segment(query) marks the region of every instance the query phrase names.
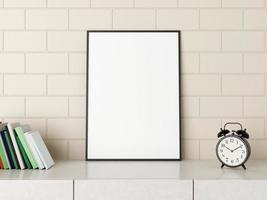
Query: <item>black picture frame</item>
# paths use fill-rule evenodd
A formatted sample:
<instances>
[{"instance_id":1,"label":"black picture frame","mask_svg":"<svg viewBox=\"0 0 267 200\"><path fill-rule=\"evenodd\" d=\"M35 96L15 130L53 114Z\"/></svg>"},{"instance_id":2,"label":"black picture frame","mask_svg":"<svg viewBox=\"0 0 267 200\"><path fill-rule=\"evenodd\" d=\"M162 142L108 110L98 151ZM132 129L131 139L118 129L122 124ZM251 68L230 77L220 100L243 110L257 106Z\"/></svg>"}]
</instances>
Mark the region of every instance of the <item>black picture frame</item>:
<instances>
[{"instance_id":1,"label":"black picture frame","mask_svg":"<svg viewBox=\"0 0 267 200\"><path fill-rule=\"evenodd\" d=\"M88 161L181 161L182 159L182 145L181 138L182 140L181 116L181 86L181 31L179 30L87 30L86 33L86 126L85 131L86 129L85 142L85 160ZM89 44L89 35L92 31L92 33L99 32L149 32L176 32L178 35L178 65L178 78L179 76L178 87L179 91L178 92L179 98L179 122L178 120L179 126L179 158L175 159L149 159L151 158L143 159L124 159L110 158L106 159L100 158L102 159L96 159L88 158L88 143L87 145L88 137L88 126L89 128L88 119L88 115L89 111L88 109L88 105L89 99L88 101L89 81Z\"/></svg>"}]
</instances>

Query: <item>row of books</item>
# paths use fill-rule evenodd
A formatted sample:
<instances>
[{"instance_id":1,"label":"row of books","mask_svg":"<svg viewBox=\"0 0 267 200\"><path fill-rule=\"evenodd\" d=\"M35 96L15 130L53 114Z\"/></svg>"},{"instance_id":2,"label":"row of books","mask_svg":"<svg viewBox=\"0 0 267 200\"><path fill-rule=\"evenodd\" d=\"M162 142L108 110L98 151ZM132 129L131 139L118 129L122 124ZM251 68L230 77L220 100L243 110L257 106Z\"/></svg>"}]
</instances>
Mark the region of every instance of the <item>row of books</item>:
<instances>
[{"instance_id":1,"label":"row of books","mask_svg":"<svg viewBox=\"0 0 267 200\"><path fill-rule=\"evenodd\" d=\"M48 169L54 165L54 161L51 156L39 132L37 131L31 131L29 126L27 125L22 126L18 123L10 124L12 123L0 123L0 169Z\"/></svg>"}]
</instances>

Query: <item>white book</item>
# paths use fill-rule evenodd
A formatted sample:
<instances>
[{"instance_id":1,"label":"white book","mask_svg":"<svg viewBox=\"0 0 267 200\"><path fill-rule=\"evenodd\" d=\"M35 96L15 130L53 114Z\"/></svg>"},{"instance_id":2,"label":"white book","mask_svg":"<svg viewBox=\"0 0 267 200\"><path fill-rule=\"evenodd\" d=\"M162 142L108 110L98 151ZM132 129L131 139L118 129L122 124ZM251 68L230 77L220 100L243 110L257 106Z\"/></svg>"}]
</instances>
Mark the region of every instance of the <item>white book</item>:
<instances>
[{"instance_id":1,"label":"white book","mask_svg":"<svg viewBox=\"0 0 267 200\"><path fill-rule=\"evenodd\" d=\"M26 132L28 133L24 133L25 137L26 140L30 149L31 150L36 162L39 169L44 169L45 167L37 151L35 145L35 141L34 143L33 139L31 135L31 132Z\"/></svg>"},{"instance_id":2,"label":"white book","mask_svg":"<svg viewBox=\"0 0 267 200\"><path fill-rule=\"evenodd\" d=\"M13 128L10 123L7 123L7 127L12 141L15 152L19 163L19 165L21 169L25 169L25 167L20 151L18 147L17 143L13 129Z\"/></svg>"},{"instance_id":3,"label":"white book","mask_svg":"<svg viewBox=\"0 0 267 200\"><path fill-rule=\"evenodd\" d=\"M46 169L48 169L54 165L55 163L48 150L39 132L37 131L33 131L28 134L32 137L33 141L33 142L38 153Z\"/></svg>"}]
</instances>

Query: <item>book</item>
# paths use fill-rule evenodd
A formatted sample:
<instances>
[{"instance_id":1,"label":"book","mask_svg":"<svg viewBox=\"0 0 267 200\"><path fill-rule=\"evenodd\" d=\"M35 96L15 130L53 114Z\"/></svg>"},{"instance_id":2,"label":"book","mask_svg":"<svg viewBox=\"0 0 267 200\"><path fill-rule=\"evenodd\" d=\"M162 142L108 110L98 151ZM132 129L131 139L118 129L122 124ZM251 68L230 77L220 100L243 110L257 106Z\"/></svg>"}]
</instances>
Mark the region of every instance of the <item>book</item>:
<instances>
[{"instance_id":1,"label":"book","mask_svg":"<svg viewBox=\"0 0 267 200\"><path fill-rule=\"evenodd\" d=\"M20 169L18 161L16 155L11 139L10 135L6 126L5 124L4 129L4 131L3 129L5 135L8 146L12 161L13 161L14 167L16 169Z\"/></svg>"},{"instance_id":2,"label":"book","mask_svg":"<svg viewBox=\"0 0 267 200\"><path fill-rule=\"evenodd\" d=\"M33 155L30 149L29 148L29 147L25 138L24 133L22 129L22 127L16 127L15 129L15 133L16 133L23 147L23 148L25 151L33 169L36 169L38 167L35 160Z\"/></svg>"},{"instance_id":3,"label":"book","mask_svg":"<svg viewBox=\"0 0 267 200\"><path fill-rule=\"evenodd\" d=\"M9 161L10 165L10 168L8 169L15 169L15 168L12 158L11 153L9 149L6 137L4 130L2 132L1 130L1 135L4 146L4 148L6 151L7 157Z\"/></svg>"},{"instance_id":4,"label":"book","mask_svg":"<svg viewBox=\"0 0 267 200\"><path fill-rule=\"evenodd\" d=\"M8 160L6 151L4 147L3 141L1 135L0 136L0 156L2 160L4 168L4 169L8 169L11 168L10 165L9 160Z\"/></svg>"},{"instance_id":5,"label":"book","mask_svg":"<svg viewBox=\"0 0 267 200\"><path fill-rule=\"evenodd\" d=\"M24 135L29 147L31 150L36 161L37 165L39 169L43 169L45 168L43 162L42 162L38 153L35 146L32 136L31 137L30 132L26 132L28 133L24 133Z\"/></svg>"},{"instance_id":6,"label":"book","mask_svg":"<svg viewBox=\"0 0 267 200\"><path fill-rule=\"evenodd\" d=\"M7 123L6 125L9 133L10 135L11 140L13 144L14 149L17 157L18 163L20 167L20 169L25 169L25 166L20 152L18 146L15 136L13 129L13 128L10 123Z\"/></svg>"},{"instance_id":7,"label":"book","mask_svg":"<svg viewBox=\"0 0 267 200\"><path fill-rule=\"evenodd\" d=\"M1 157L0 158L0 169L4 169L3 163Z\"/></svg>"},{"instance_id":8,"label":"book","mask_svg":"<svg viewBox=\"0 0 267 200\"><path fill-rule=\"evenodd\" d=\"M55 163L48 150L39 132L35 131L29 134L30 137L32 137L32 140L35 147L46 169L48 169L54 165Z\"/></svg>"},{"instance_id":9,"label":"book","mask_svg":"<svg viewBox=\"0 0 267 200\"><path fill-rule=\"evenodd\" d=\"M21 153L22 157L27 169L32 169L32 167L25 151L17 135L15 133L15 136L19 149Z\"/></svg>"}]
</instances>

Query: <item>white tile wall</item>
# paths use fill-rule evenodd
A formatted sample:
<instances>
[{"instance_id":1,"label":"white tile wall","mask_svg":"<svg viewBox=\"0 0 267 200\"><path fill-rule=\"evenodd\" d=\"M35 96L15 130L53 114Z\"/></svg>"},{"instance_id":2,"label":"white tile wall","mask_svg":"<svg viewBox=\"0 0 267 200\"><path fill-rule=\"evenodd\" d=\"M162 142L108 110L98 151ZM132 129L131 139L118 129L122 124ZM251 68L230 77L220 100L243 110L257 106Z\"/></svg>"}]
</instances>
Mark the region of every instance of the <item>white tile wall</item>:
<instances>
[{"instance_id":1,"label":"white tile wall","mask_svg":"<svg viewBox=\"0 0 267 200\"><path fill-rule=\"evenodd\" d=\"M0 0L0 118L12 122L18 121L30 124L34 129L38 129L45 138L49 148L56 159L84 159L85 148L84 144L85 112L86 30L133 29L155 29L182 30L181 58L182 66L182 134L183 154L185 159L214 159L214 147L217 141L216 135L220 127L227 121L241 121L250 133L254 159L266 159L267 127L267 0L261 0Z\"/></svg>"},{"instance_id":2,"label":"white tile wall","mask_svg":"<svg viewBox=\"0 0 267 200\"><path fill-rule=\"evenodd\" d=\"M28 8L43 7L43 8L46 7L46 0L3 0L3 4L5 8Z\"/></svg>"},{"instance_id":3,"label":"white tile wall","mask_svg":"<svg viewBox=\"0 0 267 200\"><path fill-rule=\"evenodd\" d=\"M77 30L93 30L112 29L112 10L110 9L74 9L69 11L69 25L70 29Z\"/></svg>"},{"instance_id":4,"label":"white tile wall","mask_svg":"<svg viewBox=\"0 0 267 200\"><path fill-rule=\"evenodd\" d=\"M113 12L113 28L116 29L126 29L124 30L133 29L131 30L138 29L143 30L151 29L155 29L156 23L155 18L156 20L155 10L153 9L115 9Z\"/></svg>"},{"instance_id":5,"label":"white tile wall","mask_svg":"<svg viewBox=\"0 0 267 200\"><path fill-rule=\"evenodd\" d=\"M85 75L49 75L48 77L48 81L47 85L48 89L48 94L51 95L85 95L86 93L86 82Z\"/></svg>"},{"instance_id":6,"label":"white tile wall","mask_svg":"<svg viewBox=\"0 0 267 200\"><path fill-rule=\"evenodd\" d=\"M182 30L187 30L198 29L199 27L199 10L197 9L159 9L157 13L157 28L162 30L167 29L168 31L168 29L172 30L172 29L176 30L184 29Z\"/></svg>"},{"instance_id":7,"label":"white tile wall","mask_svg":"<svg viewBox=\"0 0 267 200\"><path fill-rule=\"evenodd\" d=\"M33 73L37 74L39 73L46 74L50 74L67 73L68 71L68 54L66 53L29 53L27 54L26 55L26 72L29 73Z\"/></svg>"},{"instance_id":8,"label":"white tile wall","mask_svg":"<svg viewBox=\"0 0 267 200\"><path fill-rule=\"evenodd\" d=\"M85 138L85 133L84 135L85 129L85 125L84 127L85 121L84 119L67 118L69 119L49 119L47 123L48 133L47 137L50 139L81 139Z\"/></svg>"},{"instance_id":9,"label":"white tile wall","mask_svg":"<svg viewBox=\"0 0 267 200\"><path fill-rule=\"evenodd\" d=\"M143 7L141 8L146 7L146 8L157 7L161 7L159 8L166 7L168 8L177 7L177 0L163 0L165 1L159 0L135 0L135 7Z\"/></svg>"},{"instance_id":10,"label":"white tile wall","mask_svg":"<svg viewBox=\"0 0 267 200\"><path fill-rule=\"evenodd\" d=\"M221 92L221 83L220 76L218 75L197 75L193 74L195 75L183 75L182 80L184 88L182 90L182 95L190 96L191 95L219 95Z\"/></svg>"},{"instance_id":11,"label":"white tile wall","mask_svg":"<svg viewBox=\"0 0 267 200\"><path fill-rule=\"evenodd\" d=\"M0 69L1 73L23 73L24 71L24 69L25 57L23 53L0 53Z\"/></svg>"},{"instance_id":12,"label":"white tile wall","mask_svg":"<svg viewBox=\"0 0 267 200\"><path fill-rule=\"evenodd\" d=\"M24 29L24 11L20 9L14 9L10 10L0 10L0 29L3 30L17 30Z\"/></svg>"},{"instance_id":13,"label":"white tile wall","mask_svg":"<svg viewBox=\"0 0 267 200\"><path fill-rule=\"evenodd\" d=\"M218 9L203 9L201 10L200 11L200 27L201 29L214 30L219 30L217 29L226 30L238 30L242 29L243 16L243 12L242 10L234 9L222 9L224 10Z\"/></svg>"},{"instance_id":14,"label":"white tile wall","mask_svg":"<svg viewBox=\"0 0 267 200\"><path fill-rule=\"evenodd\" d=\"M221 7L221 0L179 0L178 2L179 7L187 7L204 8L212 8Z\"/></svg>"},{"instance_id":15,"label":"white tile wall","mask_svg":"<svg viewBox=\"0 0 267 200\"><path fill-rule=\"evenodd\" d=\"M37 51L42 51L46 50L46 36L45 32L21 31L16 31L10 32L12 31L8 31L4 33L4 50L7 51L11 51L18 52L16 51L23 52L28 51L32 52Z\"/></svg>"},{"instance_id":16,"label":"white tile wall","mask_svg":"<svg viewBox=\"0 0 267 200\"><path fill-rule=\"evenodd\" d=\"M265 0L222 0L222 7L239 8L261 8L265 6Z\"/></svg>"},{"instance_id":17,"label":"white tile wall","mask_svg":"<svg viewBox=\"0 0 267 200\"><path fill-rule=\"evenodd\" d=\"M215 73L226 74L231 73L229 74L238 73L242 73L243 69L243 57L241 53L229 53L223 52L225 53L201 53L200 56L200 72L203 73Z\"/></svg>"},{"instance_id":18,"label":"white tile wall","mask_svg":"<svg viewBox=\"0 0 267 200\"><path fill-rule=\"evenodd\" d=\"M29 117L67 117L68 115L68 98L66 97L27 97L26 100L26 116Z\"/></svg>"},{"instance_id":19,"label":"white tile wall","mask_svg":"<svg viewBox=\"0 0 267 200\"><path fill-rule=\"evenodd\" d=\"M217 31L184 31L181 36L181 39L182 47L184 51L220 51L221 49L221 32Z\"/></svg>"},{"instance_id":20,"label":"white tile wall","mask_svg":"<svg viewBox=\"0 0 267 200\"><path fill-rule=\"evenodd\" d=\"M58 8L74 8L78 7L79 8L90 7L90 0L46 0L47 6L47 7Z\"/></svg>"},{"instance_id":21,"label":"white tile wall","mask_svg":"<svg viewBox=\"0 0 267 200\"><path fill-rule=\"evenodd\" d=\"M30 9L26 11L26 29L33 30L66 30L68 27L68 14L67 10L63 9Z\"/></svg>"},{"instance_id":22,"label":"white tile wall","mask_svg":"<svg viewBox=\"0 0 267 200\"><path fill-rule=\"evenodd\" d=\"M230 31L228 32L223 32L222 35L222 50L227 51L236 51L240 52L247 51L264 51L265 45L264 43L265 39L264 32L260 31L248 31L244 32L239 31L233 32L234 31Z\"/></svg>"},{"instance_id":23,"label":"white tile wall","mask_svg":"<svg viewBox=\"0 0 267 200\"><path fill-rule=\"evenodd\" d=\"M48 51L57 52L76 51L86 51L86 33L81 31L77 32L78 31L65 32L61 31L55 32L57 31L51 32L53 31L47 33L47 45Z\"/></svg>"},{"instance_id":24,"label":"white tile wall","mask_svg":"<svg viewBox=\"0 0 267 200\"><path fill-rule=\"evenodd\" d=\"M4 94L7 95L45 95L46 93L46 79L45 75L6 75L4 78Z\"/></svg>"},{"instance_id":25,"label":"white tile wall","mask_svg":"<svg viewBox=\"0 0 267 200\"><path fill-rule=\"evenodd\" d=\"M134 0L91 0L91 7L94 8L118 8L116 7L122 8L133 7L134 3Z\"/></svg>"}]
</instances>

